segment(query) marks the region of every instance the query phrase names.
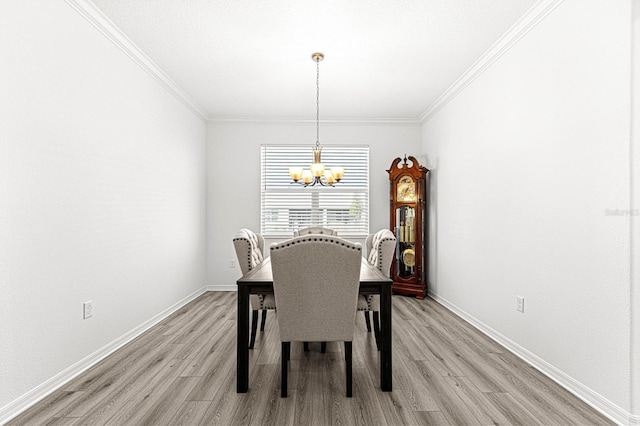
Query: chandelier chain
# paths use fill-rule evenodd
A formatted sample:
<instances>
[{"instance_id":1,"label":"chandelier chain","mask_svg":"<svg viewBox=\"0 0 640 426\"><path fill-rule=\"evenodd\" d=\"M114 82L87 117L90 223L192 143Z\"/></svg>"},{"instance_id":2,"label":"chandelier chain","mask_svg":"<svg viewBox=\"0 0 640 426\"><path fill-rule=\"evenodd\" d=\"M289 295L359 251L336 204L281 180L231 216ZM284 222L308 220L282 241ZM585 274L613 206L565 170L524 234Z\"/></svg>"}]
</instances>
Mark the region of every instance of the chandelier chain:
<instances>
[{"instance_id":1,"label":"chandelier chain","mask_svg":"<svg viewBox=\"0 0 640 426\"><path fill-rule=\"evenodd\" d=\"M321 154L322 148L319 141L319 97L320 93L319 80L319 62L324 59L324 54L316 51L311 57L316 63L316 142L313 150L314 162L310 166L308 171L303 168L297 167L289 168L289 173L294 183L304 185L304 187L319 185L324 186L329 186L333 187L335 184L340 182L344 175L344 167L325 167L321 160Z\"/></svg>"},{"instance_id":2,"label":"chandelier chain","mask_svg":"<svg viewBox=\"0 0 640 426\"><path fill-rule=\"evenodd\" d=\"M319 85L319 59L316 59L317 66L316 85L316 146L319 146L319 92L320 94Z\"/></svg>"}]
</instances>

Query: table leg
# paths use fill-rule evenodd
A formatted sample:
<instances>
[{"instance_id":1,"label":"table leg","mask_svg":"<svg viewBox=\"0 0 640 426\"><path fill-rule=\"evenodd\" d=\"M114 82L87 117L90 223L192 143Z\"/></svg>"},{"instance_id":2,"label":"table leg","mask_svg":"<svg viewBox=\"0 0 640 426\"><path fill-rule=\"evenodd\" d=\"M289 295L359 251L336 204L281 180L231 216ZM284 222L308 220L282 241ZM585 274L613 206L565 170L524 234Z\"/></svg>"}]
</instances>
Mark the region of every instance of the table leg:
<instances>
[{"instance_id":1,"label":"table leg","mask_svg":"<svg viewBox=\"0 0 640 426\"><path fill-rule=\"evenodd\" d=\"M237 293L237 393L245 393L248 391L249 373L249 350L248 346L249 332L249 294L248 287L244 285L239 285Z\"/></svg>"},{"instance_id":2,"label":"table leg","mask_svg":"<svg viewBox=\"0 0 640 426\"><path fill-rule=\"evenodd\" d=\"M381 358L380 367L381 387L383 391L388 392L392 391L392 314L391 285L383 285L381 291L380 300L381 328L380 332L381 336Z\"/></svg>"}]
</instances>

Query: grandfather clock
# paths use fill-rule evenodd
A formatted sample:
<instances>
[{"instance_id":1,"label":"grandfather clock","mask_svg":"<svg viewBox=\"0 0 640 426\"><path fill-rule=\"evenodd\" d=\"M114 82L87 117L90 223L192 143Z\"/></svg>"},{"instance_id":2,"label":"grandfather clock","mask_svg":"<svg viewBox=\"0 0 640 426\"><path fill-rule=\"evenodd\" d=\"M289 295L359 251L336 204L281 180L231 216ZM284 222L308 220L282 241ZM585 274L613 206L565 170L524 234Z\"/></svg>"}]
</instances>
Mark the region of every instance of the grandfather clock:
<instances>
[{"instance_id":1,"label":"grandfather clock","mask_svg":"<svg viewBox=\"0 0 640 426\"><path fill-rule=\"evenodd\" d=\"M427 211L427 177L429 170L419 164L415 157L405 155L404 159L396 158L388 171L390 182L390 228L396 235L396 248L394 260L391 268L391 278L393 279L392 292L398 294L412 295L422 300L427 294L428 266Z\"/></svg>"}]
</instances>

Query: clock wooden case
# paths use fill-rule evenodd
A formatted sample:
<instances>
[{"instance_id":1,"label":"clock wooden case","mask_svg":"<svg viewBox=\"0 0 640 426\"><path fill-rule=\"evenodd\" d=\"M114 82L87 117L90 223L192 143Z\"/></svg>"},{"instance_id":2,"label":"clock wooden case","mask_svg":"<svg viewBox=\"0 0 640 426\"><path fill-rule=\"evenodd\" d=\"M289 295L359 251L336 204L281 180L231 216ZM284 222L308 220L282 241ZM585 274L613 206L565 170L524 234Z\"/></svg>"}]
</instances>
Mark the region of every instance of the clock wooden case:
<instances>
[{"instance_id":1,"label":"clock wooden case","mask_svg":"<svg viewBox=\"0 0 640 426\"><path fill-rule=\"evenodd\" d=\"M412 295L422 300L426 295L427 291L428 269L427 209L428 169L420 165L414 156L405 156L403 160L399 157L393 161L389 170L390 188L390 228L396 236L396 249L391 269L391 277L393 281L392 291L397 294Z\"/></svg>"}]
</instances>

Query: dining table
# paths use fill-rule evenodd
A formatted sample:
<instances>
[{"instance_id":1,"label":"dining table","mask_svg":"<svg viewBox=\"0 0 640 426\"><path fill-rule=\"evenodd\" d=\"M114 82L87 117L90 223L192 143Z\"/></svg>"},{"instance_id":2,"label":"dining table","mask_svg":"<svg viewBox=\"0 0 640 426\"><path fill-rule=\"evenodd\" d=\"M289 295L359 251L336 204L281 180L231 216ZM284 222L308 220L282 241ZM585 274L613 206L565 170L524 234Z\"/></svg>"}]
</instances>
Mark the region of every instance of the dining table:
<instances>
[{"instance_id":1,"label":"dining table","mask_svg":"<svg viewBox=\"0 0 640 426\"><path fill-rule=\"evenodd\" d=\"M266 257L259 265L237 280L237 393L246 393L249 388L249 313L250 309L249 294L273 294L273 277L270 258ZM360 273L359 294L364 295L376 294L380 295L380 363L380 386L383 391L388 392L392 391L392 313L391 292L392 280L363 258Z\"/></svg>"}]
</instances>

